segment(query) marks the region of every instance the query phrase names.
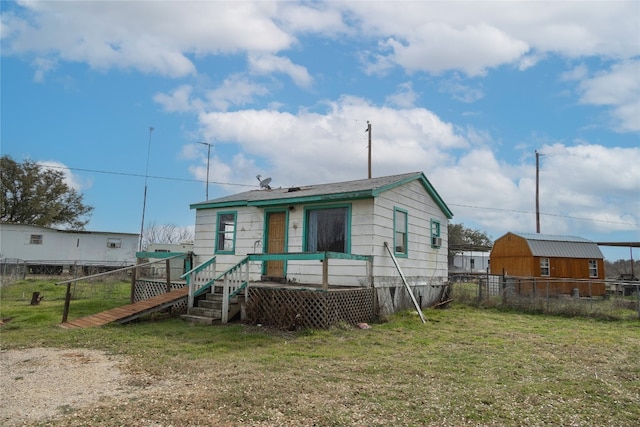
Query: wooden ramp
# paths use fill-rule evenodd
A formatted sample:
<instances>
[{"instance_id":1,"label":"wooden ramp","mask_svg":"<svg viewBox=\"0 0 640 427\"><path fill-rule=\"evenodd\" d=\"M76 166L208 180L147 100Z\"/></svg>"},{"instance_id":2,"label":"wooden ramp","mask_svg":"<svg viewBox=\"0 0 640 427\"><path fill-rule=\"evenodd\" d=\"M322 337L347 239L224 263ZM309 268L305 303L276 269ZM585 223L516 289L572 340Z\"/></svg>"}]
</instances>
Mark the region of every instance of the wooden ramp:
<instances>
[{"instance_id":1,"label":"wooden ramp","mask_svg":"<svg viewBox=\"0 0 640 427\"><path fill-rule=\"evenodd\" d=\"M65 322L59 326L70 329L75 328L85 328L99 326L114 322L121 323L125 323L150 313L158 311L173 305L188 297L188 287L183 287L161 295L152 298L84 317Z\"/></svg>"}]
</instances>

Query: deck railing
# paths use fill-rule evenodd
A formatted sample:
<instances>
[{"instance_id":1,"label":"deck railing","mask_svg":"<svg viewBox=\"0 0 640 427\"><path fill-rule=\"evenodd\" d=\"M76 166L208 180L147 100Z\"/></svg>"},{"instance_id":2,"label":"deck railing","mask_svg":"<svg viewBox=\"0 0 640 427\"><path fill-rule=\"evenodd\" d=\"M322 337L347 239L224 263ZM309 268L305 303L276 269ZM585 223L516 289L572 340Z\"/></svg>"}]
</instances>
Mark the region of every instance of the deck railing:
<instances>
[{"instance_id":1,"label":"deck railing","mask_svg":"<svg viewBox=\"0 0 640 427\"><path fill-rule=\"evenodd\" d=\"M98 277L111 275L123 272L131 272L131 301L133 304L136 273L139 268L148 266L156 263L163 262L167 263L171 260L177 258L184 258L186 254L154 253L158 259L148 262L129 266L114 270L94 274L80 277L55 283L56 286L61 285L67 285L64 308L63 310L62 323L67 322L70 308L71 298L71 285L74 283ZM167 279L167 292L170 292L170 279Z\"/></svg>"},{"instance_id":2,"label":"deck railing","mask_svg":"<svg viewBox=\"0 0 640 427\"><path fill-rule=\"evenodd\" d=\"M209 273L205 281L202 275L208 271L215 271L215 267L211 270L209 266L215 262L215 257L211 258L182 276L187 278L189 285L189 296L188 307L192 309L196 297L206 292L214 286L222 286L223 295L222 300L222 323L226 323L228 319L229 301L244 290L246 296L248 284L250 280L249 262L284 261L317 260L322 261L322 286L324 290L328 290L329 282L328 277L329 259L341 259L363 261L367 262L367 274L371 279L373 256L348 254L327 251L325 252L283 253L255 254L249 254L239 262L224 272L215 277Z\"/></svg>"},{"instance_id":3,"label":"deck railing","mask_svg":"<svg viewBox=\"0 0 640 427\"><path fill-rule=\"evenodd\" d=\"M216 256L214 256L180 276L181 279L186 279L189 290L188 293L188 309L193 308L194 297L196 296L196 292L209 286L216 280L215 274L216 266Z\"/></svg>"},{"instance_id":4,"label":"deck railing","mask_svg":"<svg viewBox=\"0 0 640 427\"><path fill-rule=\"evenodd\" d=\"M280 253L252 254L248 255L249 261L288 261L317 260L322 261L322 288L327 291L329 284L328 277L329 259L337 259L363 261L367 262L367 276L371 279L373 256L342 253L327 251L323 252L310 252L288 253Z\"/></svg>"}]
</instances>

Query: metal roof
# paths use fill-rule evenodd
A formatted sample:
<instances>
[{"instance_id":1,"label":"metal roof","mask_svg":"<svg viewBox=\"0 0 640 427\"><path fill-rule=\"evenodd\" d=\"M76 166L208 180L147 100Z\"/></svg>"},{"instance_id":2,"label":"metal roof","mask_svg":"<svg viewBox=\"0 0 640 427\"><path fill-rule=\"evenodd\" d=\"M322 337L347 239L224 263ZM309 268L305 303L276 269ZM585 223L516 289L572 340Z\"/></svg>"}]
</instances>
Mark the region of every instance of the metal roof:
<instances>
[{"instance_id":1,"label":"metal roof","mask_svg":"<svg viewBox=\"0 0 640 427\"><path fill-rule=\"evenodd\" d=\"M357 199L374 198L383 192L412 181L419 180L440 208L450 219L453 215L452 213L422 172L413 172L404 174L350 181L307 186L253 190L198 203L192 204L191 209L198 209L245 206L250 205L263 207L290 204L352 200Z\"/></svg>"},{"instance_id":2,"label":"metal roof","mask_svg":"<svg viewBox=\"0 0 640 427\"><path fill-rule=\"evenodd\" d=\"M605 259L604 257L597 244L597 243L581 237L561 235L553 235L526 233L511 233L525 239L531 251L533 256L553 257L574 258Z\"/></svg>"}]
</instances>

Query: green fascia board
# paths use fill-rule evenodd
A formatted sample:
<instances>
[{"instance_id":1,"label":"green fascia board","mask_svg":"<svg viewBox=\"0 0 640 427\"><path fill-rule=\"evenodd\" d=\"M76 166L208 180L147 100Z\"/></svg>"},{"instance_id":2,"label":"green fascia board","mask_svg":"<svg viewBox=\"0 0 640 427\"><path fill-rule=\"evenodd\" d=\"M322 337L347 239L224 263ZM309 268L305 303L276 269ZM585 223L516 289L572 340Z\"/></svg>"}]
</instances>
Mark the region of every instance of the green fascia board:
<instances>
[{"instance_id":1,"label":"green fascia board","mask_svg":"<svg viewBox=\"0 0 640 427\"><path fill-rule=\"evenodd\" d=\"M198 209L221 208L246 206L267 207L286 206L290 205L319 203L345 201L352 200L373 198L372 190L367 191L351 192L322 195L318 195L305 197L287 198L253 201L240 200L236 201L218 203L198 204L189 205L191 209Z\"/></svg>"},{"instance_id":2,"label":"green fascia board","mask_svg":"<svg viewBox=\"0 0 640 427\"><path fill-rule=\"evenodd\" d=\"M372 196L377 197L384 192L398 187L417 179L419 180L427 192L433 199L448 219L453 219L453 214L436 190L423 173L417 173L417 174L395 182L391 184L381 187L372 191Z\"/></svg>"},{"instance_id":3,"label":"green fascia board","mask_svg":"<svg viewBox=\"0 0 640 427\"><path fill-rule=\"evenodd\" d=\"M375 189L368 190L302 197L283 198L253 201L241 200L216 203L208 203L204 202L189 205L191 209L225 208L246 206L267 207L283 206L299 204L305 204L343 201L374 198L379 196L383 192L393 189L418 179L421 183L427 192L433 199L448 219L453 219L453 214L444 201L426 177L424 173L420 172L382 187Z\"/></svg>"},{"instance_id":4,"label":"green fascia board","mask_svg":"<svg viewBox=\"0 0 640 427\"><path fill-rule=\"evenodd\" d=\"M239 200L237 201L233 201L217 203L208 203L204 202L192 204L190 205L190 209L194 209L199 210L197 209L220 208L232 208L244 206L248 206L248 202L244 200Z\"/></svg>"},{"instance_id":5,"label":"green fascia board","mask_svg":"<svg viewBox=\"0 0 640 427\"><path fill-rule=\"evenodd\" d=\"M301 204L306 204L345 201L352 200L373 198L372 191L360 191L358 192L351 192L303 197L268 200L249 202L248 205L260 207L271 206L277 206Z\"/></svg>"},{"instance_id":6,"label":"green fascia board","mask_svg":"<svg viewBox=\"0 0 640 427\"><path fill-rule=\"evenodd\" d=\"M351 254L335 252L297 252L299 253L259 254L249 254L248 257L250 261L299 261L314 260L337 259L341 259L365 261L371 261L373 256Z\"/></svg>"}]
</instances>

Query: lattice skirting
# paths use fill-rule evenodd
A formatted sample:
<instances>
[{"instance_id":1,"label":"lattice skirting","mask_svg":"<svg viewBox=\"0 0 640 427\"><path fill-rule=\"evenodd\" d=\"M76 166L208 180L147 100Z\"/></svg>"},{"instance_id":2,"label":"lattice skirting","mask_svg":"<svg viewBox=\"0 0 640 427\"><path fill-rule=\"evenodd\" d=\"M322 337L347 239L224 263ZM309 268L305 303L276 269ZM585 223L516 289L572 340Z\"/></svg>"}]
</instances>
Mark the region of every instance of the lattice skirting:
<instances>
[{"instance_id":1,"label":"lattice skirting","mask_svg":"<svg viewBox=\"0 0 640 427\"><path fill-rule=\"evenodd\" d=\"M167 292L167 285L165 280L159 281L140 279L137 278L134 291L134 302L142 301L165 293ZM172 306L172 313L177 314L183 314L187 312L187 301L179 302ZM175 290L187 286L185 282L172 282L170 286L171 290Z\"/></svg>"},{"instance_id":2,"label":"lattice skirting","mask_svg":"<svg viewBox=\"0 0 640 427\"><path fill-rule=\"evenodd\" d=\"M341 322L352 324L363 322L369 322L375 318L375 290L371 288L361 288L350 290L320 291L289 289L277 289L250 287L245 308L247 320L254 323L260 323L287 329L295 329L301 327L321 329L326 328Z\"/></svg>"}]
</instances>

